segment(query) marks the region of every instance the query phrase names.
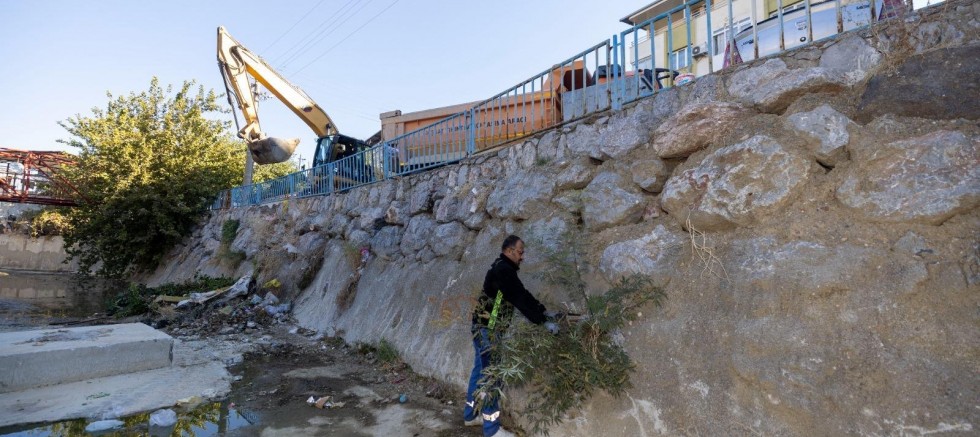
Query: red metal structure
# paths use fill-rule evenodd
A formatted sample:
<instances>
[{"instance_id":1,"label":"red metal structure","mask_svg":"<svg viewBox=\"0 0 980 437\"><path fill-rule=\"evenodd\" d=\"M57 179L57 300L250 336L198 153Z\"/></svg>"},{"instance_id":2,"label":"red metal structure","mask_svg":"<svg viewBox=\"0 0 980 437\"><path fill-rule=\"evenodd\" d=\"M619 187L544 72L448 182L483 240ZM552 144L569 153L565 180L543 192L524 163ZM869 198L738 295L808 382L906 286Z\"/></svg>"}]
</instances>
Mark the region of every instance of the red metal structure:
<instances>
[{"instance_id":1,"label":"red metal structure","mask_svg":"<svg viewBox=\"0 0 980 437\"><path fill-rule=\"evenodd\" d=\"M66 167L74 164L73 156L62 152L42 152L0 148L0 201L5 202L68 206L76 206L83 195L59 173Z\"/></svg>"}]
</instances>

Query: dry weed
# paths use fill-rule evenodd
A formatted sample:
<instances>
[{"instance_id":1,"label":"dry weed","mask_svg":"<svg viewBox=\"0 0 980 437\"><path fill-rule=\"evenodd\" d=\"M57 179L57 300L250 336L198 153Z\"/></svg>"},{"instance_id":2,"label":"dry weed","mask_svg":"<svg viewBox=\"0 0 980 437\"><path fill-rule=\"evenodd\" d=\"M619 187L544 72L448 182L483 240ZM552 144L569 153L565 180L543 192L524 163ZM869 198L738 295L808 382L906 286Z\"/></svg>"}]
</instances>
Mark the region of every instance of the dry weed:
<instances>
[{"instance_id":1,"label":"dry weed","mask_svg":"<svg viewBox=\"0 0 980 437\"><path fill-rule=\"evenodd\" d=\"M359 275L357 278L353 278L347 285L342 292L338 294L336 301L337 306L341 313L350 308L356 296L357 287L359 282Z\"/></svg>"},{"instance_id":2,"label":"dry weed","mask_svg":"<svg viewBox=\"0 0 980 437\"><path fill-rule=\"evenodd\" d=\"M727 282L731 282L725 268L719 257L715 253L715 249L708 239L706 234L694 227L689 216L686 221L686 227L689 231L692 254L692 260L702 266L700 274L702 278L706 273Z\"/></svg>"},{"instance_id":3,"label":"dry weed","mask_svg":"<svg viewBox=\"0 0 980 437\"><path fill-rule=\"evenodd\" d=\"M346 287L337 297L336 304L341 312L346 311L353 302L356 296L358 284L367 261L370 257L367 247L358 249L355 245L346 242L343 248L344 253L351 265L353 271Z\"/></svg>"}]
</instances>

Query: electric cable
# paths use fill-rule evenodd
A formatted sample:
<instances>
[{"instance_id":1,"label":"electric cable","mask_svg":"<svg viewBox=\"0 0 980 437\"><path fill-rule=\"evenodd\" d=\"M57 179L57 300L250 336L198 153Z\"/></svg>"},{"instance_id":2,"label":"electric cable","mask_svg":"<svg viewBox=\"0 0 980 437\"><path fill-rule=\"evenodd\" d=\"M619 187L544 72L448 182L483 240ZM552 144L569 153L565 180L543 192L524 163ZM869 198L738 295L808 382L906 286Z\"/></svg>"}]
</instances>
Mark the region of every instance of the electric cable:
<instances>
[{"instance_id":1,"label":"electric cable","mask_svg":"<svg viewBox=\"0 0 980 437\"><path fill-rule=\"evenodd\" d=\"M332 23L327 25L316 34L311 37L300 46L295 53L290 56L283 63L282 67L285 68L290 64L296 61L316 47L316 45L341 28L345 24L350 21L369 5L374 0L369 0L361 4L361 0L357 0L353 5L351 9L344 13L337 16L333 19Z\"/></svg>"},{"instance_id":2,"label":"electric cable","mask_svg":"<svg viewBox=\"0 0 980 437\"><path fill-rule=\"evenodd\" d=\"M321 33L328 29L332 28L337 20L345 14L348 7L361 1L362 0L348 0L344 5L340 7L332 17L327 20L327 22L313 30L299 39L297 43L288 48L282 53L276 56L273 62L278 65L283 59L292 57L293 52L299 50L307 45L311 39L315 38Z\"/></svg>"},{"instance_id":3,"label":"electric cable","mask_svg":"<svg viewBox=\"0 0 980 437\"><path fill-rule=\"evenodd\" d=\"M322 29L304 38L294 47L286 52L283 56L279 57L281 63L280 67L284 68L288 65L308 52L317 43L333 33L342 26L344 22L351 19L367 6L372 0L362 3L363 0L351 0L340 9L336 15L323 25Z\"/></svg>"},{"instance_id":4,"label":"electric cable","mask_svg":"<svg viewBox=\"0 0 980 437\"><path fill-rule=\"evenodd\" d=\"M287 34L293 30L296 26L306 18L310 16L310 14L326 0L321 0L311 8L298 20L271 43L261 51L265 53L270 49L278 42Z\"/></svg>"},{"instance_id":5,"label":"electric cable","mask_svg":"<svg viewBox=\"0 0 980 437\"><path fill-rule=\"evenodd\" d=\"M401 0L396 0L388 6L370 19L366 22L329 48L323 53L315 58L305 65L294 72L297 73L303 70L311 65L320 59L349 38L360 30L364 28L368 24L369 24L400 1Z\"/></svg>"}]
</instances>

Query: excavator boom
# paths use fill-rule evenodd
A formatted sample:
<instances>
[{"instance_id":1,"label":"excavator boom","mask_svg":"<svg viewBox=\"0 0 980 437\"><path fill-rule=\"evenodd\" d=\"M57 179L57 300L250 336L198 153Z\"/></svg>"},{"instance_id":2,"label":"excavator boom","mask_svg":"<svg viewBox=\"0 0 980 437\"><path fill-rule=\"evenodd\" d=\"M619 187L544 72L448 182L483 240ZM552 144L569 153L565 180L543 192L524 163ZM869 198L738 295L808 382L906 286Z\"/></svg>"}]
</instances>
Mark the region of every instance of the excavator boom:
<instances>
[{"instance_id":1,"label":"excavator boom","mask_svg":"<svg viewBox=\"0 0 980 437\"><path fill-rule=\"evenodd\" d=\"M228 33L224 27L218 27L217 56L220 70L230 93L234 94L240 110L244 117L245 126L239 131L239 136L248 142L248 146L256 163L267 164L287 161L299 143L298 139L285 140L266 136L260 127L256 104L257 96L249 80L249 76L266 88L312 129L319 138L337 134L337 130L329 115L304 92L289 82L263 60L243 46Z\"/></svg>"}]
</instances>

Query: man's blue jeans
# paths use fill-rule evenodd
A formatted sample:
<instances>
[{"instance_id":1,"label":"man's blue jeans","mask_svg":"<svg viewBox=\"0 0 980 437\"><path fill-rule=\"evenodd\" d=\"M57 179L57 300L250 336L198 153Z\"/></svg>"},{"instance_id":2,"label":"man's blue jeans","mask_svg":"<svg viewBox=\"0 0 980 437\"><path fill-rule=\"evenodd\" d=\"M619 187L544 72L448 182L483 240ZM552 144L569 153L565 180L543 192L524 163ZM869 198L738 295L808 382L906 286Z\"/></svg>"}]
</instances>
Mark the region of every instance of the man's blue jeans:
<instances>
[{"instance_id":1,"label":"man's blue jeans","mask_svg":"<svg viewBox=\"0 0 980 437\"><path fill-rule=\"evenodd\" d=\"M487 328L474 328L472 332L475 355L474 364L468 386L466 404L464 410L464 420L472 420L479 416L475 409L477 401L475 395L477 389L484 386L484 381L481 382L483 369L489 367L492 363L492 353L493 346ZM500 429L499 417L500 415L497 396L493 395L482 401L481 413L483 418L483 430L484 436L493 436ZM494 393L493 387L488 387L487 394Z\"/></svg>"}]
</instances>

